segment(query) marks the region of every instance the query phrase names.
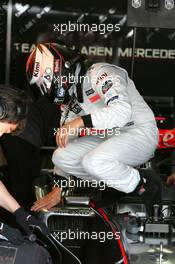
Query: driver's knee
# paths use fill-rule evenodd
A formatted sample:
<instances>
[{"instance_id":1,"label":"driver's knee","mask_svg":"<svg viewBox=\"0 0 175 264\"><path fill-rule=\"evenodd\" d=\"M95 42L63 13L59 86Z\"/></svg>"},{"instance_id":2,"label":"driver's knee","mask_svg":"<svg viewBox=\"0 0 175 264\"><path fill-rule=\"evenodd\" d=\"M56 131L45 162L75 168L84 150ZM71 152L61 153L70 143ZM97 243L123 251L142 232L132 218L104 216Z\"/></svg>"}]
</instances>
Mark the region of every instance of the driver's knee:
<instances>
[{"instance_id":1,"label":"driver's knee","mask_svg":"<svg viewBox=\"0 0 175 264\"><path fill-rule=\"evenodd\" d=\"M52 161L56 167L57 167L64 171L66 165L68 164L72 164L73 160L70 156L68 152L63 149L57 148L59 149L55 150L52 156Z\"/></svg>"},{"instance_id":2,"label":"driver's knee","mask_svg":"<svg viewBox=\"0 0 175 264\"><path fill-rule=\"evenodd\" d=\"M103 157L99 156L101 155L95 154L91 155L91 153L88 153L83 157L82 162L81 162L84 169L87 173L94 176L94 177L98 176L97 177L105 172L106 168L108 165L108 160Z\"/></svg>"}]
</instances>

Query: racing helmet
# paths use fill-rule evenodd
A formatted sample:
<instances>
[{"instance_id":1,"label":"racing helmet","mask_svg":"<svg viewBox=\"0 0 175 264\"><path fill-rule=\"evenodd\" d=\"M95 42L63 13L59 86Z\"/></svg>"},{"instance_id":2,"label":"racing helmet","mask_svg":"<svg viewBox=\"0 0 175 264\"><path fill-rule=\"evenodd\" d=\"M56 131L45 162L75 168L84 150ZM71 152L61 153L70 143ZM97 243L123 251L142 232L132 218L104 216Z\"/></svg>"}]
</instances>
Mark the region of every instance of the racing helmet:
<instances>
[{"instance_id":1,"label":"racing helmet","mask_svg":"<svg viewBox=\"0 0 175 264\"><path fill-rule=\"evenodd\" d=\"M54 103L63 103L64 99L65 99L66 91L71 87L75 80L74 76L78 65L79 65L79 75L82 75L83 71L83 61L85 60L85 56L79 53L78 53L71 49L60 45L56 43L45 43L43 44L38 44L34 49L30 55L27 61L26 68L26 73L28 81L30 85L36 84L40 90L42 94L48 94L48 95L52 94L54 98ZM81 85L78 83L76 83L77 88L77 96L79 101L83 101L81 89L79 89ZM78 78L79 81L82 78Z\"/></svg>"}]
</instances>

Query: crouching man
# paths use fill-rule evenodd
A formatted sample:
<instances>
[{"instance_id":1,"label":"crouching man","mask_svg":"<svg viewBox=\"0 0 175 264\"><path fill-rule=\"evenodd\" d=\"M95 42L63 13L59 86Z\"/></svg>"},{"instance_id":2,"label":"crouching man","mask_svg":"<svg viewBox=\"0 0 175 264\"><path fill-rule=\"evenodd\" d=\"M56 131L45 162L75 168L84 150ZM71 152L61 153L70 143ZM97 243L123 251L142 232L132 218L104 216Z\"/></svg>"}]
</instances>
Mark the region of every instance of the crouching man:
<instances>
[{"instance_id":1,"label":"crouching man","mask_svg":"<svg viewBox=\"0 0 175 264\"><path fill-rule=\"evenodd\" d=\"M53 94L53 102L61 104L62 114L61 123L56 135L56 140L59 147L54 153L52 159L60 176L73 175L86 180L104 181L106 185L125 193L129 193L134 192L142 197L149 215L153 204L161 203L157 198L160 191L160 186L151 176L148 180L142 175L136 167L144 163L153 157L158 141L158 131L153 112L151 110L137 90L133 82L124 69L108 63L96 63L88 68L80 55L57 44L50 43L48 44L39 44L34 50L29 57L27 65L27 73L30 84L36 84L43 93ZM52 192L42 199L36 202L32 208L35 211L45 208L50 208L60 202L61 192L60 188L55 188ZM80 137L70 140L69 138L70 132L79 130L83 128L89 128L96 132L84 137ZM105 136L101 137L99 132L104 131Z\"/></svg>"}]
</instances>

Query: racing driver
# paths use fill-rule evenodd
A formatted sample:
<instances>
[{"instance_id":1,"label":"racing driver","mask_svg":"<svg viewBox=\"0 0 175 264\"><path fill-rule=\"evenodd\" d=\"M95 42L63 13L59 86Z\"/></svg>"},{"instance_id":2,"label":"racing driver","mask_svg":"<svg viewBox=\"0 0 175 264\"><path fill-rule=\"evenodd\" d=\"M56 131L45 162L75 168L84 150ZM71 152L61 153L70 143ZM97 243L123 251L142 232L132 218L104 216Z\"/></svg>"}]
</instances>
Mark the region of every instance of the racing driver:
<instances>
[{"instance_id":1,"label":"racing driver","mask_svg":"<svg viewBox=\"0 0 175 264\"><path fill-rule=\"evenodd\" d=\"M90 180L103 181L106 185L125 193L130 193L134 192L141 196L146 207L148 214L151 214L151 208L153 204L160 203L159 196L160 190L160 186L157 181L152 178L144 178L137 168L137 167L152 158L158 142L158 129L155 121L154 114L137 90L133 82L128 76L126 70L115 65L104 63L94 63L90 67L86 66L83 55L79 54L72 50L54 43L47 43L37 45L30 55L27 64L27 77L31 85L37 85L42 93L45 93L52 98L54 103L61 105L62 115L60 126L56 134L56 139L58 147L53 154L52 160L56 167L57 174L64 177L72 175L84 180ZM37 211L45 208L49 209L61 201L61 188L55 187L52 192L34 203L32 210ZM70 138L70 132L74 131L76 136L82 128L86 128L91 129L91 133L83 137Z\"/></svg>"}]
</instances>

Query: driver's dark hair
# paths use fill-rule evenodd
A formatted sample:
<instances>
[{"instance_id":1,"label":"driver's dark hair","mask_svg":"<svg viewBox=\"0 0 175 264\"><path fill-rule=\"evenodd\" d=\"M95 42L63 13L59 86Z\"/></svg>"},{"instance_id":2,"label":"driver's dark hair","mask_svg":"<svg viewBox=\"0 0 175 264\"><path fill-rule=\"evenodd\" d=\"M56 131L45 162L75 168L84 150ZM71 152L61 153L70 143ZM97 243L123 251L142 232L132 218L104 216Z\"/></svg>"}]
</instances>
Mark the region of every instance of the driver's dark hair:
<instances>
[{"instance_id":1,"label":"driver's dark hair","mask_svg":"<svg viewBox=\"0 0 175 264\"><path fill-rule=\"evenodd\" d=\"M28 107L31 100L29 96L25 91L15 88L14 87L1 84L0 87L0 103L1 105L5 105L6 113L5 117L1 119L0 118L0 122L6 122L14 124L18 124L18 125L17 129L11 134L17 134L21 133L25 126L28 111ZM17 111L18 107L22 110L20 114L17 114Z\"/></svg>"}]
</instances>

